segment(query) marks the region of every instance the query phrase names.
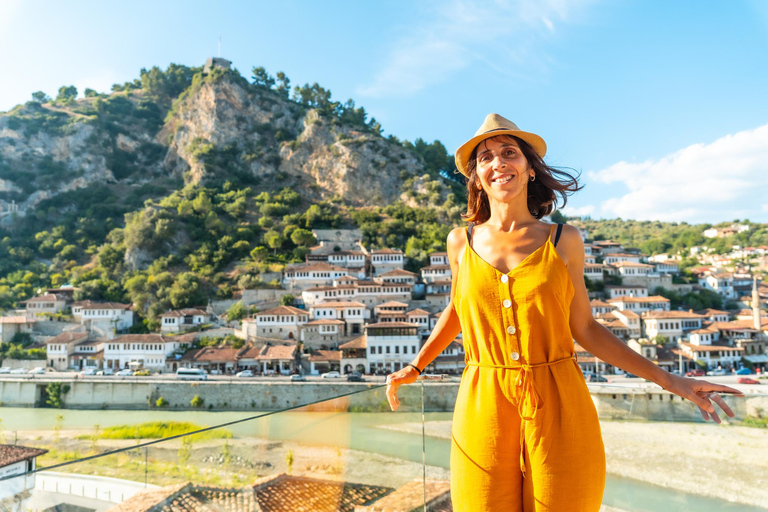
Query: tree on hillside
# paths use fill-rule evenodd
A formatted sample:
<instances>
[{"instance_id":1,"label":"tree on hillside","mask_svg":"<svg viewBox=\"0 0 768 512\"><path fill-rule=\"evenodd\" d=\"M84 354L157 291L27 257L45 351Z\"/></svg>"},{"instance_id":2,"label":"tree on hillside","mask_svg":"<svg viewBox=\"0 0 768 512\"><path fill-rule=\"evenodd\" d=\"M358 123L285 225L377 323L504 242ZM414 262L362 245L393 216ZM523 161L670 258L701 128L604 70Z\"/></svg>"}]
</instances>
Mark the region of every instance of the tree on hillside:
<instances>
[{"instance_id":1,"label":"tree on hillside","mask_svg":"<svg viewBox=\"0 0 768 512\"><path fill-rule=\"evenodd\" d=\"M252 79L252 84L259 87L270 89L275 85L275 79L270 75L266 72L265 67L255 67L252 71L253 74Z\"/></svg>"},{"instance_id":2,"label":"tree on hillside","mask_svg":"<svg viewBox=\"0 0 768 512\"><path fill-rule=\"evenodd\" d=\"M68 104L75 100L77 96L78 92L75 86L63 86L58 89L58 94L55 100L55 103Z\"/></svg>"},{"instance_id":3,"label":"tree on hillside","mask_svg":"<svg viewBox=\"0 0 768 512\"><path fill-rule=\"evenodd\" d=\"M277 84L276 91L286 98L288 98L290 94L290 80L283 71L277 73L276 78L277 76Z\"/></svg>"},{"instance_id":4,"label":"tree on hillside","mask_svg":"<svg viewBox=\"0 0 768 512\"><path fill-rule=\"evenodd\" d=\"M51 101L51 99L47 94L42 91L38 91L33 93L32 94L32 101L36 102L37 103L46 103L50 101Z\"/></svg>"}]
</instances>

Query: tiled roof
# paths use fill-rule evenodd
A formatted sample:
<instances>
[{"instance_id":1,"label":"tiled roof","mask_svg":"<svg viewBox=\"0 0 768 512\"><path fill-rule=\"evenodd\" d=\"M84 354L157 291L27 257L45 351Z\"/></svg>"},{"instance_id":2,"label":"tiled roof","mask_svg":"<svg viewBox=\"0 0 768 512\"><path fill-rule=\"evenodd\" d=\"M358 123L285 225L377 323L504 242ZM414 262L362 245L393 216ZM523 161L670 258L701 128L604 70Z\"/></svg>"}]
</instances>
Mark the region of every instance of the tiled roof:
<instances>
[{"instance_id":1,"label":"tiled roof","mask_svg":"<svg viewBox=\"0 0 768 512\"><path fill-rule=\"evenodd\" d=\"M182 309L180 310L175 310L164 313L159 317L174 317L197 316L207 316L206 312L199 309Z\"/></svg>"},{"instance_id":2,"label":"tiled roof","mask_svg":"<svg viewBox=\"0 0 768 512\"><path fill-rule=\"evenodd\" d=\"M317 304L312 305L311 308L325 308L323 307L333 308L356 307L356 308L363 307L367 307L363 303L355 301L324 301Z\"/></svg>"},{"instance_id":3,"label":"tiled roof","mask_svg":"<svg viewBox=\"0 0 768 512\"><path fill-rule=\"evenodd\" d=\"M253 316L274 315L272 316L283 315L308 315L308 311L291 306L282 305L267 310L258 312Z\"/></svg>"},{"instance_id":4,"label":"tiled roof","mask_svg":"<svg viewBox=\"0 0 768 512\"><path fill-rule=\"evenodd\" d=\"M421 479L414 479L367 507L356 507L355 512L415 511L422 510L424 503L424 495L426 491L427 509L432 512L445 512L452 511L450 496L450 481L427 480L423 484Z\"/></svg>"},{"instance_id":5,"label":"tiled roof","mask_svg":"<svg viewBox=\"0 0 768 512\"><path fill-rule=\"evenodd\" d=\"M431 314L429 312L419 308L412 310L405 313L406 316L414 316L427 315Z\"/></svg>"},{"instance_id":6,"label":"tiled roof","mask_svg":"<svg viewBox=\"0 0 768 512\"><path fill-rule=\"evenodd\" d=\"M272 345L263 347L254 358L258 360L290 360L294 358L294 354L296 349L296 345Z\"/></svg>"},{"instance_id":7,"label":"tiled roof","mask_svg":"<svg viewBox=\"0 0 768 512\"><path fill-rule=\"evenodd\" d=\"M342 354L340 350L315 350L313 354L309 357L308 361L340 361Z\"/></svg>"},{"instance_id":8,"label":"tiled roof","mask_svg":"<svg viewBox=\"0 0 768 512\"><path fill-rule=\"evenodd\" d=\"M375 323L365 324L364 327L369 328L373 327L374 328L401 327L418 328L417 324L405 322L379 322Z\"/></svg>"},{"instance_id":9,"label":"tiled roof","mask_svg":"<svg viewBox=\"0 0 768 512\"><path fill-rule=\"evenodd\" d=\"M628 267L647 268L651 268L654 266L647 264L630 262L626 261L620 261L616 262L607 264L614 267Z\"/></svg>"},{"instance_id":10,"label":"tiled roof","mask_svg":"<svg viewBox=\"0 0 768 512\"><path fill-rule=\"evenodd\" d=\"M380 274L379 278L380 277L389 276L415 276L418 274L402 269L394 269L387 272Z\"/></svg>"},{"instance_id":11,"label":"tiled roof","mask_svg":"<svg viewBox=\"0 0 768 512\"><path fill-rule=\"evenodd\" d=\"M125 304L113 302L95 302L88 300L73 304L73 308L78 306L85 310L93 310L97 309L110 310L124 310L132 308L130 304Z\"/></svg>"},{"instance_id":12,"label":"tiled roof","mask_svg":"<svg viewBox=\"0 0 768 512\"><path fill-rule=\"evenodd\" d=\"M162 335L158 334L127 334L118 336L112 340L115 343L164 343L170 340L166 340Z\"/></svg>"},{"instance_id":13,"label":"tiled roof","mask_svg":"<svg viewBox=\"0 0 768 512\"><path fill-rule=\"evenodd\" d=\"M303 326L320 325L342 325L345 323L343 320L335 319L317 319L304 323Z\"/></svg>"},{"instance_id":14,"label":"tiled roof","mask_svg":"<svg viewBox=\"0 0 768 512\"><path fill-rule=\"evenodd\" d=\"M14 445L0 444L0 467L3 467L47 453L48 450L36 448Z\"/></svg>"},{"instance_id":15,"label":"tiled roof","mask_svg":"<svg viewBox=\"0 0 768 512\"><path fill-rule=\"evenodd\" d=\"M302 272L313 271L348 271L348 269L334 265L323 262L311 262L313 263L304 264L289 268L285 270L285 274L292 272L298 271Z\"/></svg>"},{"instance_id":16,"label":"tiled roof","mask_svg":"<svg viewBox=\"0 0 768 512\"><path fill-rule=\"evenodd\" d=\"M608 303L621 302L660 302L664 303L669 302L669 299L659 295L652 295L654 296L642 297L626 297L628 296L612 298L607 300Z\"/></svg>"},{"instance_id":17,"label":"tiled roof","mask_svg":"<svg viewBox=\"0 0 768 512\"><path fill-rule=\"evenodd\" d=\"M67 331L59 334L45 341L45 345L52 344L66 344L74 342L79 342L83 341L87 339L90 333L84 332L75 332Z\"/></svg>"},{"instance_id":18,"label":"tiled roof","mask_svg":"<svg viewBox=\"0 0 768 512\"><path fill-rule=\"evenodd\" d=\"M431 265L423 267L421 267L421 271L428 270L449 270L451 269L450 265L440 264L442 265Z\"/></svg>"},{"instance_id":19,"label":"tiled roof","mask_svg":"<svg viewBox=\"0 0 768 512\"><path fill-rule=\"evenodd\" d=\"M218 361L223 361L234 362L241 349L237 349L230 347L203 347L205 348L196 349L186 352L181 359L183 361L205 362Z\"/></svg>"},{"instance_id":20,"label":"tiled roof","mask_svg":"<svg viewBox=\"0 0 768 512\"><path fill-rule=\"evenodd\" d=\"M403 254L401 250L397 249L386 248L384 249L371 250L371 254Z\"/></svg>"},{"instance_id":21,"label":"tiled roof","mask_svg":"<svg viewBox=\"0 0 768 512\"><path fill-rule=\"evenodd\" d=\"M700 315L691 311L673 311L655 310L653 311L646 311L642 313L641 317L645 319L690 319L705 318L705 315Z\"/></svg>"},{"instance_id":22,"label":"tiled roof","mask_svg":"<svg viewBox=\"0 0 768 512\"><path fill-rule=\"evenodd\" d=\"M25 301L21 301L24 303L35 302L41 302L62 301L67 301L66 297L61 296L54 294L47 294L49 293L34 297L33 297Z\"/></svg>"},{"instance_id":23,"label":"tiled roof","mask_svg":"<svg viewBox=\"0 0 768 512\"><path fill-rule=\"evenodd\" d=\"M406 308L409 304L397 301L387 301L376 306L374 306L378 308L387 307L393 307Z\"/></svg>"},{"instance_id":24,"label":"tiled roof","mask_svg":"<svg viewBox=\"0 0 768 512\"><path fill-rule=\"evenodd\" d=\"M253 486L256 501L261 511L266 512L290 511L295 512L333 512L337 511L350 512L354 511L357 506L369 504L391 492L391 488L298 476L290 476L282 473L277 475L262 478L256 481Z\"/></svg>"},{"instance_id":25,"label":"tiled roof","mask_svg":"<svg viewBox=\"0 0 768 512\"><path fill-rule=\"evenodd\" d=\"M727 350L738 351L744 352L744 347L735 347L723 345L698 345L686 342L679 343L683 346L688 347L694 351L706 352Z\"/></svg>"},{"instance_id":26,"label":"tiled roof","mask_svg":"<svg viewBox=\"0 0 768 512\"><path fill-rule=\"evenodd\" d=\"M339 346L340 349L350 349L367 348L367 341L365 336L361 336Z\"/></svg>"},{"instance_id":27,"label":"tiled roof","mask_svg":"<svg viewBox=\"0 0 768 512\"><path fill-rule=\"evenodd\" d=\"M19 324L34 323L37 321L35 318L31 318L23 316L7 316L5 317L0 317L0 324Z\"/></svg>"}]
</instances>

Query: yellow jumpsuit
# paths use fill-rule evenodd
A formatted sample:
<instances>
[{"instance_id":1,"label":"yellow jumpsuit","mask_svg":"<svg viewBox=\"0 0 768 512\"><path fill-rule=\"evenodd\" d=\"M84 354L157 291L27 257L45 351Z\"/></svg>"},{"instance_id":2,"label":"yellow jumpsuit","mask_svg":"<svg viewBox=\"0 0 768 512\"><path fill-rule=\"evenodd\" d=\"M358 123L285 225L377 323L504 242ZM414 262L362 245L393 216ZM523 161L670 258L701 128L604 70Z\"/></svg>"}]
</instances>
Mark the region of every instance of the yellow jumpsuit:
<instances>
[{"instance_id":1,"label":"yellow jumpsuit","mask_svg":"<svg viewBox=\"0 0 768 512\"><path fill-rule=\"evenodd\" d=\"M508 273L502 273L480 257L471 246L471 228L465 228L468 242L459 265L454 303L462 327L466 367L463 373L453 415L450 462L451 476L451 497L454 511L595 512L600 509L605 482L605 454L598 417L583 376L576 362L569 317L574 290L567 268L555 248L561 229L560 225L553 244L554 223L547 241Z\"/></svg>"}]
</instances>

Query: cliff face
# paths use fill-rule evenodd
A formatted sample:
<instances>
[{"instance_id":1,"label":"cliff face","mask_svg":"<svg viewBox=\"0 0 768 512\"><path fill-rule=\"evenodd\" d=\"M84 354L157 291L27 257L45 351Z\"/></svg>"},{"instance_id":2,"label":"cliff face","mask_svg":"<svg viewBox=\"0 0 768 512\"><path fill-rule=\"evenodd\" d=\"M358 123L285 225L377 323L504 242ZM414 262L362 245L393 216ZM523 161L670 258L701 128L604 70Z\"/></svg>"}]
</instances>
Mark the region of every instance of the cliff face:
<instances>
[{"instance_id":1,"label":"cliff face","mask_svg":"<svg viewBox=\"0 0 768 512\"><path fill-rule=\"evenodd\" d=\"M270 91L248 91L234 81L224 80L207 82L177 106L178 114L167 122L157 139L172 138L164 164L169 171L190 181L204 180L222 169L209 163L223 152L230 156L229 161L237 170L273 184L303 184L302 195L314 200L338 197L353 205L387 204L401 198L402 170L410 175L424 172L421 163L414 155L401 146L374 133L341 123L329 116L323 116L318 109L307 109Z\"/></svg>"},{"instance_id":2,"label":"cliff face","mask_svg":"<svg viewBox=\"0 0 768 512\"><path fill-rule=\"evenodd\" d=\"M65 106L29 103L0 116L0 199L19 203L22 211L43 199L98 182L118 186L139 186L145 183L178 183L178 177L189 183L222 180L235 176L256 190L271 190L287 186L296 187L307 200L338 198L351 205L388 204L398 199L412 202L401 190L404 179L424 174L424 168L418 157L401 145L365 128L344 123L334 116L289 100L275 91L252 86L240 77L225 74L217 76L195 75L191 86L171 104L154 101L142 90L115 93L105 98L84 98ZM443 188L439 195L444 199L448 188Z\"/></svg>"}]
</instances>

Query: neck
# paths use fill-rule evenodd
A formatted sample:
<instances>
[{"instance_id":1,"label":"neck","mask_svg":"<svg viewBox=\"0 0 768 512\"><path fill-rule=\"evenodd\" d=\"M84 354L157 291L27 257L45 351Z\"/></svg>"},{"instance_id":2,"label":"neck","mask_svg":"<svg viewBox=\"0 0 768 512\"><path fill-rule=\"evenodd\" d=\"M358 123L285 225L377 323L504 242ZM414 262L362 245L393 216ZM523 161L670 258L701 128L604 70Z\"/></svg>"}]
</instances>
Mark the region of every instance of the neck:
<instances>
[{"instance_id":1,"label":"neck","mask_svg":"<svg viewBox=\"0 0 768 512\"><path fill-rule=\"evenodd\" d=\"M524 191L518 197L509 202L500 202L490 197L490 217L484 224L495 227L501 231L510 232L514 231L523 226L536 222L536 218L531 214L528 208L526 199L528 194Z\"/></svg>"}]
</instances>

